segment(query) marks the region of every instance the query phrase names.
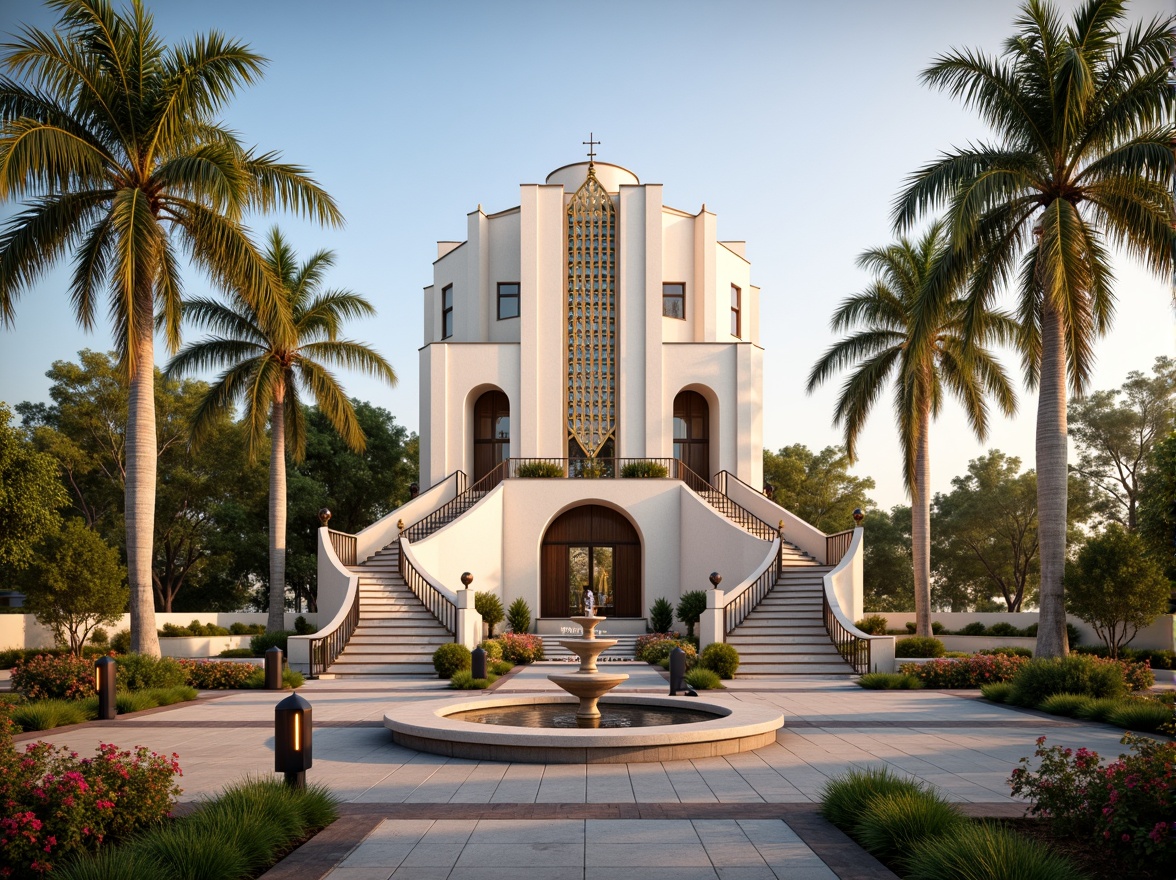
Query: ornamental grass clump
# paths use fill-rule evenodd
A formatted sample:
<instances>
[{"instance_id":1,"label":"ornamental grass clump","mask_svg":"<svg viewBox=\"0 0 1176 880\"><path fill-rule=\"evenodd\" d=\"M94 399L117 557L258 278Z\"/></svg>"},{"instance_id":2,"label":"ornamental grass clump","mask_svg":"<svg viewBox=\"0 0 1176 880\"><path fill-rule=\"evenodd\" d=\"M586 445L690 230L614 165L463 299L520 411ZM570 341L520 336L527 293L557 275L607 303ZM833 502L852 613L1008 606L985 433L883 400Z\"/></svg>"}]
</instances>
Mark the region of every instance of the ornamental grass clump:
<instances>
[{"instance_id":1,"label":"ornamental grass clump","mask_svg":"<svg viewBox=\"0 0 1176 880\"><path fill-rule=\"evenodd\" d=\"M981 685L980 690L983 697L991 701L999 703L1003 703L1007 701L1008 696L1011 692L1012 686L1010 682L995 682Z\"/></svg>"},{"instance_id":2,"label":"ornamental grass clump","mask_svg":"<svg viewBox=\"0 0 1176 880\"><path fill-rule=\"evenodd\" d=\"M697 690L724 689L720 676L712 670L698 666L688 671L685 676L686 684Z\"/></svg>"},{"instance_id":3,"label":"ornamental grass clump","mask_svg":"<svg viewBox=\"0 0 1176 880\"><path fill-rule=\"evenodd\" d=\"M498 676L488 671L486 678L474 678L471 670L461 670L453 674L450 680L450 688L460 690L478 690L487 688L496 681Z\"/></svg>"},{"instance_id":4,"label":"ornamental grass clump","mask_svg":"<svg viewBox=\"0 0 1176 880\"><path fill-rule=\"evenodd\" d=\"M845 832L851 833L864 813L870 800L882 795L923 792L924 786L912 779L897 775L887 767L869 766L861 769L856 768L829 780L822 788L820 794L820 811L822 816Z\"/></svg>"},{"instance_id":5,"label":"ornamental grass clump","mask_svg":"<svg viewBox=\"0 0 1176 880\"><path fill-rule=\"evenodd\" d=\"M884 862L904 865L915 845L924 839L951 836L965 824L966 820L960 810L931 790L896 792L878 795L870 799L853 833L854 838L868 851Z\"/></svg>"},{"instance_id":6,"label":"ornamental grass clump","mask_svg":"<svg viewBox=\"0 0 1176 880\"><path fill-rule=\"evenodd\" d=\"M917 676L901 673L867 673L860 676L857 682L859 686L868 689L881 689L885 690L898 689L919 689L923 687L923 683Z\"/></svg>"},{"instance_id":7,"label":"ornamental grass clump","mask_svg":"<svg viewBox=\"0 0 1176 880\"><path fill-rule=\"evenodd\" d=\"M1083 694L1058 693L1047 698L1036 708L1051 714L1074 717L1084 708L1093 702L1093 698Z\"/></svg>"},{"instance_id":8,"label":"ornamental grass clump","mask_svg":"<svg viewBox=\"0 0 1176 880\"><path fill-rule=\"evenodd\" d=\"M1086 876L1069 861L1032 839L1005 828L987 823L961 824L948 836L931 836L918 841L905 859L905 880L988 880L992 878L1015 878L1019 880L1083 880Z\"/></svg>"},{"instance_id":9,"label":"ornamental grass clump","mask_svg":"<svg viewBox=\"0 0 1176 880\"><path fill-rule=\"evenodd\" d=\"M1158 732L1173 721L1173 711L1172 707L1156 701L1138 699L1124 700L1110 710L1106 719L1108 723L1125 730L1140 732Z\"/></svg>"},{"instance_id":10,"label":"ornamental grass clump","mask_svg":"<svg viewBox=\"0 0 1176 880\"><path fill-rule=\"evenodd\" d=\"M8 715L17 726L24 732L47 730L60 726L83 723L97 717L97 704L95 699L92 711L85 701L49 699L29 702L11 706L8 710Z\"/></svg>"},{"instance_id":11,"label":"ornamental grass clump","mask_svg":"<svg viewBox=\"0 0 1176 880\"><path fill-rule=\"evenodd\" d=\"M1046 737L1039 737L1033 759L1023 758L1008 780L1013 794L1030 800L1029 813L1048 820L1055 835L1094 842L1106 850L1130 872L1154 872L1156 876L1172 876L1176 871L1176 825L1173 821L1171 798L1176 786L1176 744L1128 733L1121 740L1131 751L1102 766L1097 751L1045 746Z\"/></svg>"}]
</instances>

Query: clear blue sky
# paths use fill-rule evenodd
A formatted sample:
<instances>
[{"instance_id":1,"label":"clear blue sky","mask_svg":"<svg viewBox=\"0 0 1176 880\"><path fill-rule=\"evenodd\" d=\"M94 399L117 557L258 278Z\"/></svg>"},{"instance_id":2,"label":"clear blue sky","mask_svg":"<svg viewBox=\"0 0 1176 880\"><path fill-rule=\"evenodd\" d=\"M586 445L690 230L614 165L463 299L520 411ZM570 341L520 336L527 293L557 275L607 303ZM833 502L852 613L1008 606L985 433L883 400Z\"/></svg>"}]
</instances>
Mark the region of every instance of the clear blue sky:
<instances>
[{"instance_id":1,"label":"clear blue sky","mask_svg":"<svg viewBox=\"0 0 1176 880\"><path fill-rule=\"evenodd\" d=\"M350 393L385 407L412 430L418 428L417 355L422 333L421 288L430 283L436 240L465 239L465 215L481 203L489 213L518 204L518 183L541 182L551 169L581 159L589 130L602 141L598 158L630 168L645 182L663 183L665 203L694 212L704 203L717 214L720 239L746 239L753 281L761 287L765 370L765 445L774 448L799 441L815 449L840 440L830 423L835 386L806 398L803 377L832 339L826 324L836 302L868 281L853 263L862 249L890 242L889 206L906 175L948 147L985 135L980 123L949 99L918 84L919 71L950 46L998 50L1017 12L1014 0L846 0L816 4L765 2L407 2L275 0L157 0L149 5L169 42L214 28L244 40L271 60L265 81L241 94L225 116L247 141L306 166L337 199L348 221L345 230L320 230L291 218L276 218L302 253L326 246L339 254L329 283L365 293L380 314L351 333L381 349L401 375L392 391L361 377L344 376ZM84 335L73 323L61 270L21 297L15 330L0 330L0 401L45 400L45 369L85 347L109 348L109 326ZM1168 285L1124 259L1117 262L1119 309L1112 333L1101 344L1093 388L1115 387L1131 369L1148 369L1157 355L1174 353L1174 322ZM987 445L975 442L953 403L932 433L933 485L938 492L988 447L998 447L1032 465L1035 399L1023 391L1018 418L997 421ZM876 478L875 500L888 507L905 499L893 422L884 397L865 434L857 472ZM54 17L31 0L5 0L0 7L0 31L11 34L22 22L48 27ZM1171 0L1136 0L1129 9L1136 20L1172 12ZM189 273L188 293L207 293L205 279ZM251 225L261 232L276 219L257 217Z\"/></svg>"}]
</instances>

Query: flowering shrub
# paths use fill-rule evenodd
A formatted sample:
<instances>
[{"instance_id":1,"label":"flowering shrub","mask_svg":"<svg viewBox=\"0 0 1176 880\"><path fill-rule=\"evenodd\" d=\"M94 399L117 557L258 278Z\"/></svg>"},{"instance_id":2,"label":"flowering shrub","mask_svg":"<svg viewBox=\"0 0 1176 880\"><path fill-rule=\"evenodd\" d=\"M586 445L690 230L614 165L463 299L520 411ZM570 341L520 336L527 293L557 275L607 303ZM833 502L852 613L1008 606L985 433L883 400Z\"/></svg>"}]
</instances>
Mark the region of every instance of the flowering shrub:
<instances>
[{"instance_id":1,"label":"flowering shrub","mask_svg":"<svg viewBox=\"0 0 1176 880\"><path fill-rule=\"evenodd\" d=\"M1001 655L974 655L964 659L936 659L923 664L908 663L900 665L900 672L917 677L926 687L941 688L978 688L986 684L1010 681L1028 661L1026 657Z\"/></svg>"},{"instance_id":2,"label":"flowering shrub","mask_svg":"<svg viewBox=\"0 0 1176 880\"><path fill-rule=\"evenodd\" d=\"M152 688L169 688L185 684L184 672L177 660L169 657L155 657L143 654L129 653L117 657L117 683L120 689L134 691Z\"/></svg>"},{"instance_id":3,"label":"flowering shrub","mask_svg":"<svg viewBox=\"0 0 1176 880\"><path fill-rule=\"evenodd\" d=\"M1140 663L1117 661L1079 654L1072 654L1059 658L1038 658L1025 663L1014 680L1009 702L1020 706L1037 707L1048 697L1059 693L1080 694L1096 698L1118 698L1133 690L1144 689L1154 683L1154 677L1146 662Z\"/></svg>"},{"instance_id":4,"label":"flowering shrub","mask_svg":"<svg viewBox=\"0 0 1176 880\"><path fill-rule=\"evenodd\" d=\"M635 656L637 660L651 664L657 664L667 657L675 647L680 647L686 652L688 660L696 655L696 649L690 641L683 639L676 631L667 633L655 633L639 636L636 641Z\"/></svg>"},{"instance_id":5,"label":"flowering shrub","mask_svg":"<svg viewBox=\"0 0 1176 880\"><path fill-rule=\"evenodd\" d=\"M183 775L175 756L165 757L138 746L134 751L120 751L115 745L101 744L95 758L79 759L77 753L42 742L30 743L19 753L12 743L13 725L6 714L0 714L0 852L4 853L0 877L36 877L49 873L58 862L72 853L95 850L104 842L119 841L146 827L160 822L170 811L180 791L174 777Z\"/></svg>"},{"instance_id":6,"label":"flowering shrub","mask_svg":"<svg viewBox=\"0 0 1176 880\"><path fill-rule=\"evenodd\" d=\"M502 645L502 656L505 661L516 664L522 664L544 659L543 646L542 640L539 636L525 633L503 633L498 638Z\"/></svg>"},{"instance_id":7,"label":"flowering shrub","mask_svg":"<svg viewBox=\"0 0 1176 880\"><path fill-rule=\"evenodd\" d=\"M259 669L251 664L211 660L201 660L179 659L178 663L183 670L189 685L201 690L220 689L237 689L250 687L249 680Z\"/></svg>"},{"instance_id":8,"label":"flowering shrub","mask_svg":"<svg viewBox=\"0 0 1176 880\"><path fill-rule=\"evenodd\" d=\"M92 695L95 689L94 664L92 660L75 658L69 655L38 655L30 659L21 661L13 665L11 682L13 690L32 700L45 699L83 699Z\"/></svg>"},{"instance_id":9,"label":"flowering shrub","mask_svg":"<svg viewBox=\"0 0 1176 880\"><path fill-rule=\"evenodd\" d=\"M1050 820L1056 833L1080 837L1091 837L1102 842L1127 864L1162 871L1169 876L1176 867L1176 826L1170 801L1176 787L1176 743L1158 741L1127 733L1122 740L1132 751L1101 767L1098 753L1085 749L1045 747L1046 737L1038 737L1035 757L1041 761L1037 772L1029 770L1029 758L1022 758L1009 781L1014 795L1027 796L1032 802L1030 812Z\"/></svg>"}]
</instances>

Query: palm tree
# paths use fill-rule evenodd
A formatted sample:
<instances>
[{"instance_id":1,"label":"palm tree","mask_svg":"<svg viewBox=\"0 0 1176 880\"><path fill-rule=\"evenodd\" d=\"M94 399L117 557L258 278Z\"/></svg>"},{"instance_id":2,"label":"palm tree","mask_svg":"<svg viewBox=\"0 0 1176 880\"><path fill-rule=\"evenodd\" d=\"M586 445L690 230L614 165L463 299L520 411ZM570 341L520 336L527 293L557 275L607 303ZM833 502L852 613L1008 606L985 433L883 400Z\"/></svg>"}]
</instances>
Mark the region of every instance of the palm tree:
<instances>
[{"instance_id":1,"label":"palm tree","mask_svg":"<svg viewBox=\"0 0 1176 880\"><path fill-rule=\"evenodd\" d=\"M275 154L249 151L215 117L237 90L260 79L265 59L215 31L171 47L164 44L139 0L120 14L105 0L51 0L62 17L52 32L27 27L5 47L0 78L0 201L24 200L24 208L0 231L0 321L11 327L18 295L66 253L74 256L70 295L76 318L87 329L94 325L96 302L107 289L120 366L129 387L125 504L133 650L158 656L152 589L151 568L157 450L153 401L154 325L157 317L170 350L178 349L181 296L181 252L222 286L262 293L273 287L267 270L240 223L245 210L285 207L331 225L342 221L334 202L301 168L279 162Z\"/></svg>"},{"instance_id":2,"label":"palm tree","mask_svg":"<svg viewBox=\"0 0 1176 880\"><path fill-rule=\"evenodd\" d=\"M894 408L904 462L904 479L912 501L912 542L917 635L931 636L930 603L930 422L941 410L945 390L959 399L978 438L986 437L988 417L987 396L991 396L1006 415L1015 411L1015 394L1006 373L985 345L988 341L1013 338L1016 324L1004 314L985 314L980 341L966 337L965 303L957 297L940 310L941 321L919 325L913 320L920 302L928 295L928 283L947 239L942 224L936 222L915 244L902 237L896 244L864 251L857 265L874 271L876 278L864 291L844 299L830 322L834 332L854 331L830 347L809 373L807 388L809 394L837 372L852 370L841 389L834 420L843 425L846 449L852 461L856 456L856 442L872 407L892 375L895 379Z\"/></svg>"},{"instance_id":3,"label":"palm tree","mask_svg":"<svg viewBox=\"0 0 1176 880\"><path fill-rule=\"evenodd\" d=\"M947 278L971 274L967 324L977 323L1006 282L1015 285L1022 339L1022 362L1029 386L1039 390L1036 439L1041 566L1041 615L1036 655L1060 656L1068 651L1062 579L1065 559L1067 490L1067 386L1079 395L1090 381L1095 340L1108 330L1114 311L1113 275L1108 245L1121 247L1157 273L1169 274L1173 263L1176 214L1168 187L1174 171L1174 101L1167 79L1176 44L1175 18L1158 19L1125 30L1125 0L1086 0L1065 24L1051 3L1028 0L1000 57L969 50L953 51L937 59L923 74L924 82L947 91L977 111L994 130L995 140L952 150L914 174L895 204L896 229L907 229L925 211L945 206L952 248L938 271L937 295L928 299L918 322L933 322L942 303L954 296Z\"/></svg>"},{"instance_id":4,"label":"palm tree","mask_svg":"<svg viewBox=\"0 0 1176 880\"><path fill-rule=\"evenodd\" d=\"M236 402L243 400L250 456L255 456L265 439L267 423L270 429L270 504L269 513L270 569L268 630L283 630L286 551L286 448L296 462L304 458L306 437L302 396L308 393L350 449L362 451L366 443L352 406L336 378L323 363L359 370L396 385L396 375L385 359L366 344L338 337L344 319L373 316L376 310L361 295L345 290L321 290L325 270L334 264L334 253L322 249L299 266L296 255L276 227L271 232L264 258L284 291L276 314L259 313L248 296L233 294L228 305L199 297L184 304L184 317L216 334L186 347L169 363L167 374L176 375L213 368L224 368L195 410L192 427L193 442L201 442L216 425L217 419L232 411Z\"/></svg>"}]
</instances>

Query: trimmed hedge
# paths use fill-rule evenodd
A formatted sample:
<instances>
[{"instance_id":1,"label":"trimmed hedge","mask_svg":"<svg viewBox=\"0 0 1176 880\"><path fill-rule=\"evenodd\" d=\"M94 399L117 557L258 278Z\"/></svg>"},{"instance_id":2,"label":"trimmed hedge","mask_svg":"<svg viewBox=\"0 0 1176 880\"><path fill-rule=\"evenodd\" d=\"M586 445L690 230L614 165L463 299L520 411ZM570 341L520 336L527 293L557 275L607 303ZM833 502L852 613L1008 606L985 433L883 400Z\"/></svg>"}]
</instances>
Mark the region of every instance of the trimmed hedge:
<instances>
[{"instance_id":1,"label":"trimmed hedge","mask_svg":"<svg viewBox=\"0 0 1176 880\"><path fill-rule=\"evenodd\" d=\"M432 656L433 664L439 678L451 678L456 673L463 670L470 670L472 663L471 651L463 645L456 643L447 643L438 647Z\"/></svg>"},{"instance_id":2,"label":"trimmed hedge","mask_svg":"<svg viewBox=\"0 0 1176 880\"><path fill-rule=\"evenodd\" d=\"M941 640L931 637L921 637L916 636L897 640L895 647L895 656L907 658L942 658L945 652L945 648Z\"/></svg>"}]
</instances>

